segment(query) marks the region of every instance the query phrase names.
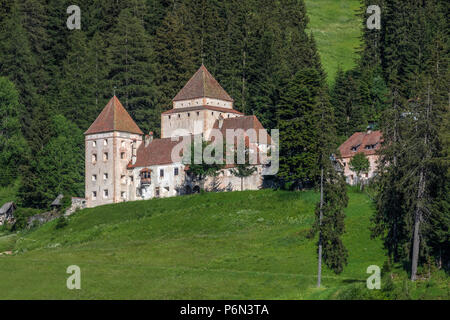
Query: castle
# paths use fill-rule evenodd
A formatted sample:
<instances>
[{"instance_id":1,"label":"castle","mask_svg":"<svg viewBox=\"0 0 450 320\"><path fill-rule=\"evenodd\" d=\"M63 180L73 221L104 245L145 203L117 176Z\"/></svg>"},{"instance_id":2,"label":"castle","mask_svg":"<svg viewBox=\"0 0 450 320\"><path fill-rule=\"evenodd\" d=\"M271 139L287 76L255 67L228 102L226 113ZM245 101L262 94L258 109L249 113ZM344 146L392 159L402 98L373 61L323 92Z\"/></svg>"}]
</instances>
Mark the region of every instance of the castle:
<instances>
[{"instance_id":1,"label":"castle","mask_svg":"<svg viewBox=\"0 0 450 320\"><path fill-rule=\"evenodd\" d=\"M152 133L145 135L129 115L116 96L111 99L97 118L85 133L85 194L87 208L106 204L186 194L200 191L199 182L189 178L188 167L180 160L173 160L172 152L179 142L173 141L172 137L184 132L180 137L202 135L205 140L211 140L211 131L218 130L224 133L229 129L241 129L245 132L250 129L265 131L256 116L246 116L233 108L234 101L209 72L203 64L199 69L173 99L171 110L161 113L161 139L153 139ZM208 177L202 185L206 188L220 190L247 190L260 188L262 184L262 164L257 164L252 175L241 180L232 173L232 166L227 165L216 177ZM268 148L267 138L263 141L257 140L257 148Z\"/></svg>"}]
</instances>

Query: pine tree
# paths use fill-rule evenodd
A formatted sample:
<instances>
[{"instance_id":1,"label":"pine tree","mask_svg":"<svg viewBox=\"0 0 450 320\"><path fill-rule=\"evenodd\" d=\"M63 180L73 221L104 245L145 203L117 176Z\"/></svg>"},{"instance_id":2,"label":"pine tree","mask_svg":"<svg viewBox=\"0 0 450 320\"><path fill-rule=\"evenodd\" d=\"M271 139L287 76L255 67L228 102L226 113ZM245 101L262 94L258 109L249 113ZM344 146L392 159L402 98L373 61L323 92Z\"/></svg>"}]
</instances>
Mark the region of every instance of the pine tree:
<instances>
[{"instance_id":1,"label":"pine tree","mask_svg":"<svg viewBox=\"0 0 450 320\"><path fill-rule=\"evenodd\" d=\"M151 130L156 131L160 126L160 110L157 109L156 104L155 79L155 55L149 38L145 31L142 20L134 14L131 9L123 9L120 14L110 37L108 52L109 75L111 92L115 91L118 96L124 101L124 106L140 127L145 131Z\"/></svg>"},{"instance_id":2,"label":"pine tree","mask_svg":"<svg viewBox=\"0 0 450 320\"><path fill-rule=\"evenodd\" d=\"M0 186L7 186L13 183L19 176L21 166L25 165L28 158L28 146L22 134L20 125L19 114L23 111L23 107L19 102L19 93L15 88L13 83L3 77L0 77L0 163Z\"/></svg>"},{"instance_id":3,"label":"pine tree","mask_svg":"<svg viewBox=\"0 0 450 320\"><path fill-rule=\"evenodd\" d=\"M20 204L25 207L44 208L48 208L52 200L59 194L63 194L75 196L82 196L84 192L84 167L83 138L82 131L75 125L60 115L50 117L50 125L49 129L52 135L47 144L33 158L23 177L19 193Z\"/></svg>"},{"instance_id":4,"label":"pine tree","mask_svg":"<svg viewBox=\"0 0 450 320\"><path fill-rule=\"evenodd\" d=\"M157 54L157 60L159 71L156 75L156 81L159 93L158 100L158 107L162 112L171 108L171 101L192 75L198 67L195 63L193 47L191 41L191 35L187 30L186 24L190 21L188 8L182 3L168 13L161 26L157 31L155 42L155 51Z\"/></svg>"},{"instance_id":5,"label":"pine tree","mask_svg":"<svg viewBox=\"0 0 450 320\"><path fill-rule=\"evenodd\" d=\"M316 125L319 119L318 108L320 94L323 87L319 73L315 69L309 68L298 72L282 94L280 103L277 109L278 124L280 132L280 167L278 175L283 181L289 182L293 182L295 186L314 181L314 176L317 172L318 155L316 151L318 131Z\"/></svg>"},{"instance_id":6,"label":"pine tree","mask_svg":"<svg viewBox=\"0 0 450 320\"><path fill-rule=\"evenodd\" d=\"M23 131L28 140L30 133L28 129L31 121L30 115L34 105L36 90L32 79L36 71L36 61L30 50L30 46L25 29L23 27L23 17L19 8L18 2L14 1L11 5L11 10L6 19L1 22L1 29L3 30L0 34L0 70L1 74L8 77L15 85L19 92L20 103L25 107L24 111L21 116L21 122L24 129Z\"/></svg>"},{"instance_id":7,"label":"pine tree","mask_svg":"<svg viewBox=\"0 0 450 320\"><path fill-rule=\"evenodd\" d=\"M345 214L343 210L348 204L345 182L342 172L342 168L336 158L336 130L333 112L332 108L328 100L327 94L325 89L323 89L320 98L320 118L316 125L319 130L318 137L317 152L319 155L318 160L319 176L320 200L316 208L316 217L314 225L309 234L309 238L318 233L318 279L317 283L319 288L321 285L322 261L337 274L341 273L347 262L348 253L342 242L341 237L345 230L344 225Z\"/></svg>"}]
</instances>

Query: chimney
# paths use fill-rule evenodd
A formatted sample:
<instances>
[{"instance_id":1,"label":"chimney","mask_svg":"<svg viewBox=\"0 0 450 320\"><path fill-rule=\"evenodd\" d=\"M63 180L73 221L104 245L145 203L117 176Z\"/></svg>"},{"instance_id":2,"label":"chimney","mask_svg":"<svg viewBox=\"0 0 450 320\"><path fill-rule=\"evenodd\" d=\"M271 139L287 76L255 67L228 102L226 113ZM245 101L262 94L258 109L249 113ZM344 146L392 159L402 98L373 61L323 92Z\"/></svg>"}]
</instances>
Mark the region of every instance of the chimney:
<instances>
[{"instance_id":1,"label":"chimney","mask_svg":"<svg viewBox=\"0 0 450 320\"><path fill-rule=\"evenodd\" d=\"M147 134L145 137L145 147L147 147L153 140L153 133L154 132L150 131L148 136Z\"/></svg>"},{"instance_id":2,"label":"chimney","mask_svg":"<svg viewBox=\"0 0 450 320\"><path fill-rule=\"evenodd\" d=\"M366 132L367 134L371 134L372 130L372 126L370 125L368 126L367 127L367 131Z\"/></svg>"}]
</instances>

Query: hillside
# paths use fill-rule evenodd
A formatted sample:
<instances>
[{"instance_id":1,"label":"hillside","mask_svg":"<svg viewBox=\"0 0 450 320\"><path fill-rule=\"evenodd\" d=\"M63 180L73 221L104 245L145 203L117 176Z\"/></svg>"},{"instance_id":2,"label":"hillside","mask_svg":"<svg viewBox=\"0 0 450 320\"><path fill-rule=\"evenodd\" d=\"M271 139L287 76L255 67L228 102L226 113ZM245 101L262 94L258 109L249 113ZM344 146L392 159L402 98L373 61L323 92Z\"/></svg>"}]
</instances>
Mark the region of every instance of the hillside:
<instances>
[{"instance_id":1,"label":"hillside","mask_svg":"<svg viewBox=\"0 0 450 320\"><path fill-rule=\"evenodd\" d=\"M305 238L313 219L313 210L319 195L311 191L297 192L262 190L225 193L211 193L181 197L124 203L83 210L70 217L68 225L61 229L55 229L56 221L51 222L36 230L20 234L0 234L0 251L15 250L12 256L0 256L0 299L288 299L383 298L365 289L366 269L371 264L383 266L385 257L379 240L370 240L369 219L373 210L367 195L351 191L346 221L345 245L349 251L349 263L342 274L337 276L325 268L323 276L323 288L316 289L316 255L314 240ZM449 280L438 272L439 281L410 283L400 268L396 276L401 298L449 298ZM81 268L82 290L71 291L66 288L66 267L74 264Z\"/></svg>"},{"instance_id":2,"label":"hillside","mask_svg":"<svg viewBox=\"0 0 450 320\"><path fill-rule=\"evenodd\" d=\"M310 19L309 28L316 40L324 69L328 76L328 82L333 83L337 69L340 64L344 71L351 69L355 64L355 60L357 57L356 50L360 44L360 38L361 21L356 15L360 6L360 0L306 0L307 13Z\"/></svg>"},{"instance_id":3,"label":"hillside","mask_svg":"<svg viewBox=\"0 0 450 320\"><path fill-rule=\"evenodd\" d=\"M321 295L328 291L315 289L316 273L316 258L314 242L305 237L312 220L317 194L310 192L289 192L265 190L254 192L214 193L166 199L159 199L111 205L84 210L71 217L67 227L55 230L55 222L51 222L32 232L19 235L15 246L12 235L0 238L0 249L6 250L12 246L19 253L14 256L0 256L0 299L58 298L81 299L97 298L104 299L149 299L295 299ZM367 227L371 210L369 199L365 195L352 193L347 211L347 233L344 240L350 251L350 264L339 278L325 269L324 276L324 288L332 288L366 280L365 270L369 264L383 265L384 256L379 242L370 240ZM78 264L82 271L82 291L68 291L65 286L67 265Z\"/></svg>"}]
</instances>

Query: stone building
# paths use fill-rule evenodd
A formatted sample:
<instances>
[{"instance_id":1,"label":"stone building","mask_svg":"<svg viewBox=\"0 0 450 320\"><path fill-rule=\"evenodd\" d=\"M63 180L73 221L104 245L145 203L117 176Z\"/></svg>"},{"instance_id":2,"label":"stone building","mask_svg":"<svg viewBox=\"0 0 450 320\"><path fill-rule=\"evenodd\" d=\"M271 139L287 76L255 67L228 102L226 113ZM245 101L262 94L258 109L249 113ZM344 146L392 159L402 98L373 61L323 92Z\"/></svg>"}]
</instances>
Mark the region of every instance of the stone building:
<instances>
[{"instance_id":1,"label":"stone building","mask_svg":"<svg viewBox=\"0 0 450 320\"><path fill-rule=\"evenodd\" d=\"M14 222L15 220L14 216L14 212L17 208L14 202L7 202L0 207L0 226L6 223L8 223L9 224Z\"/></svg>"},{"instance_id":2,"label":"stone building","mask_svg":"<svg viewBox=\"0 0 450 320\"><path fill-rule=\"evenodd\" d=\"M376 131L368 130L365 132L356 132L339 147L342 159L342 165L344 169L344 174L347 183L353 185L358 182L356 173L351 170L349 163L355 154L363 152L369 161L370 166L368 173L364 174L361 178L363 181L367 181L373 177L376 173L378 157L377 150L381 147L382 139L381 131Z\"/></svg>"},{"instance_id":3,"label":"stone building","mask_svg":"<svg viewBox=\"0 0 450 320\"><path fill-rule=\"evenodd\" d=\"M85 190L87 208L117 202L174 196L199 191L200 185L189 177L186 166L179 160L173 159L174 149L185 141L197 135L202 135L205 140L210 140L212 130L241 129L245 131L250 129L266 131L255 116L246 116L233 108L234 101L209 72L203 64L199 69L173 99L171 109L161 114L161 139L154 139L151 132L145 136L122 105L116 96L110 100L98 117L85 133ZM202 184L205 188L219 190L241 190L241 179L234 176L231 171L231 166L227 166L217 177L206 179ZM262 184L262 165L257 163L255 174L244 179L244 189L259 189ZM271 138L265 133L266 138L255 142L257 148L266 150ZM179 141L172 141L174 136L179 137Z\"/></svg>"}]
</instances>

